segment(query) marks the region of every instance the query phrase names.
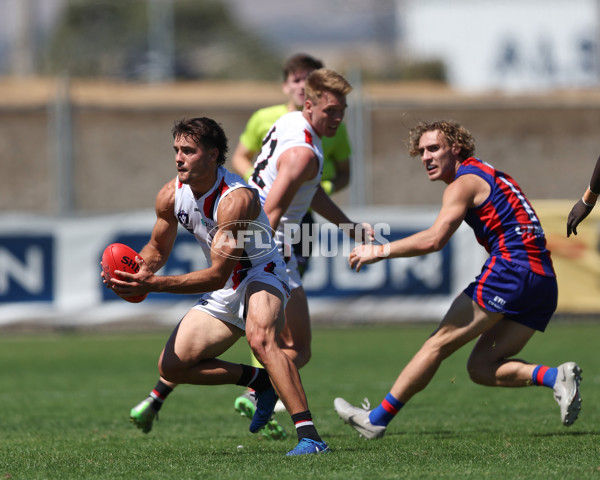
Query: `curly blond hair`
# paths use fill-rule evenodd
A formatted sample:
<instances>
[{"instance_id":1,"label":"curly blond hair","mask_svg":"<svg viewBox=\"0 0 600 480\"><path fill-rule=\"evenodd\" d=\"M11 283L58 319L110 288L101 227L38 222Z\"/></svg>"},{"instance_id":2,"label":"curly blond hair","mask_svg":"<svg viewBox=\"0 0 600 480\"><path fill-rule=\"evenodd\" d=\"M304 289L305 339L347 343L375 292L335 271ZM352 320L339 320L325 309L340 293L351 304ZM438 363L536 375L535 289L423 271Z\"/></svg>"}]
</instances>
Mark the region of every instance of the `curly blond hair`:
<instances>
[{"instance_id":1,"label":"curly blond hair","mask_svg":"<svg viewBox=\"0 0 600 480\"><path fill-rule=\"evenodd\" d=\"M420 155L419 148L420 137L426 132L435 131L439 131L446 139L449 145L456 145L460 147L460 157L464 160L474 155L475 149L475 144L473 136L468 130L458 123L453 121L442 120L431 122L420 122L413 128L409 131L408 148L410 156L416 156Z\"/></svg>"}]
</instances>

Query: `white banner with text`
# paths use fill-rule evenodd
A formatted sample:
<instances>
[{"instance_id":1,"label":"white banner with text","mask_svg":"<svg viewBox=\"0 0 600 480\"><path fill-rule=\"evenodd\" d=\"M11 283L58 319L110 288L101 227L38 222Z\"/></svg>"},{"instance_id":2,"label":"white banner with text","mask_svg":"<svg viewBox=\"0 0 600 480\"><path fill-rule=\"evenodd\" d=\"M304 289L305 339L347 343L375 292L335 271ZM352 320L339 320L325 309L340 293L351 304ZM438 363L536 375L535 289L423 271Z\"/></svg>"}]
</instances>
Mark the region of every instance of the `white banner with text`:
<instances>
[{"instance_id":1,"label":"white banner with text","mask_svg":"<svg viewBox=\"0 0 600 480\"><path fill-rule=\"evenodd\" d=\"M90 325L139 319L156 323L175 324L194 303L197 296L152 293L140 304L127 303L103 286L100 275L100 261L104 248L113 242L123 243L139 251L148 240L155 219L153 210L110 215L64 218L49 218L22 214L0 216L0 326L24 321L57 326ZM344 321L349 322L427 320L441 318L453 299L479 272L487 253L476 242L470 229L463 224L442 251L419 257L388 260L364 267L358 274L348 266L348 255L355 243L336 227L319 219L314 229L311 261L303 280L313 317L318 321ZM350 209L347 213L351 219L373 225L380 239L391 241L414 233L431 225L437 213L436 208L372 208L368 209ZM193 236L181 229L167 264L158 274L174 275L203 268L208 264Z\"/></svg>"}]
</instances>

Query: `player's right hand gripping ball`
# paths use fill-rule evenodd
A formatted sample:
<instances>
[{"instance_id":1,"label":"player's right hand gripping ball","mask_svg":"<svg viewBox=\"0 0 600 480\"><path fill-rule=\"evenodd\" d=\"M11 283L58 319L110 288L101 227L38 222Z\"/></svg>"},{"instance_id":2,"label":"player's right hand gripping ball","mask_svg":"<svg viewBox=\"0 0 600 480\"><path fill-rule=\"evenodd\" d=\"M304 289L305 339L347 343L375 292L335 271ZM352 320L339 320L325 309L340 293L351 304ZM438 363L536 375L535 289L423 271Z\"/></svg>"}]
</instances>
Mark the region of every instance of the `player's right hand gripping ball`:
<instances>
[{"instance_id":1,"label":"player's right hand gripping ball","mask_svg":"<svg viewBox=\"0 0 600 480\"><path fill-rule=\"evenodd\" d=\"M106 248L103 253L101 262L105 280L107 281L113 277L119 278L113 272L117 270L135 274L139 271L139 266L135 260L136 255L141 258L137 252L128 246L120 243L113 243ZM143 295L122 297L125 300L132 303L138 303L144 300L148 294Z\"/></svg>"}]
</instances>

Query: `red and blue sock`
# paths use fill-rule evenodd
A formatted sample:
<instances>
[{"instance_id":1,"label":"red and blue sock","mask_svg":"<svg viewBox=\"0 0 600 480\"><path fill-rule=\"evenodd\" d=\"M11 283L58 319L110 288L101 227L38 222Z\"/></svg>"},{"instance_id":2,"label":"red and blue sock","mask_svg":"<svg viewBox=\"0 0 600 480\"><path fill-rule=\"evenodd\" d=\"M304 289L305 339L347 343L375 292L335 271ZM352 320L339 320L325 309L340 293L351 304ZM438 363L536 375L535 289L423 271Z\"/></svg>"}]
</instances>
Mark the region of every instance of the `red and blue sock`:
<instances>
[{"instance_id":1,"label":"red and blue sock","mask_svg":"<svg viewBox=\"0 0 600 480\"><path fill-rule=\"evenodd\" d=\"M558 369L541 365L535 367L532 375L532 379L533 385L541 385L553 388L555 384Z\"/></svg>"},{"instance_id":2,"label":"red and blue sock","mask_svg":"<svg viewBox=\"0 0 600 480\"><path fill-rule=\"evenodd\" d=\"M387 426L390 422L404 405L405 404L398 400L390 393L388 393L380 405L373 410L369 415L369 419L372 425Z\"/></svg>"}]
</instances>

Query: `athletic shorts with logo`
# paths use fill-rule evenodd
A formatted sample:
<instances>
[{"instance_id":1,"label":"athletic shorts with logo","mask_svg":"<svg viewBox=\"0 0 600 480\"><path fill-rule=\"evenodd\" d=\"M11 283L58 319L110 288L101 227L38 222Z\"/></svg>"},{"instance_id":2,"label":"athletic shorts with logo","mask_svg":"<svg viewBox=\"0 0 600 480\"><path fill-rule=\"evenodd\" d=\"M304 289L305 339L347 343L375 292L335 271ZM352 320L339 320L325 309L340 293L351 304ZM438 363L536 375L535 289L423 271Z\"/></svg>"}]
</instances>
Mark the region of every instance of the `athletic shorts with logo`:
<instances>
[{"instance_id":1,"label":"athletic shorts with logo","mask_svg":"<svg viewBox=\"0 0 600 480\"><path fill-rule=\"evenodd\" d=\"M233 325L245 331L246 308L246 292L248 287L251 283L258 282L272 286L280 292L283 302L284 309L290 296L290 289L287 281L288 279L285 266L283 261L278 261L274 269L270 271L265 270L266 264L261 264L253 267L248 271L247 275L239 284L236 288L225 288L212 292L203 294L198 302L193 308L199 310L203 311L216 318Z\"/></svg>"},{"instance_id":2,"label":"athletic shorts with logo","mask_svg":"<svg viewBox=\"0 0 600 480\"><path fill-rule=\"evenodd\" d=\"M557 307L558 289L556 277L539 275L522 266L495 256L489 258L484 265L480 274L463 292L470 297L479 305L486 310L504 314L505 318L512 320L539 331L544 331Z\"/></svg>"}]
</instances>

